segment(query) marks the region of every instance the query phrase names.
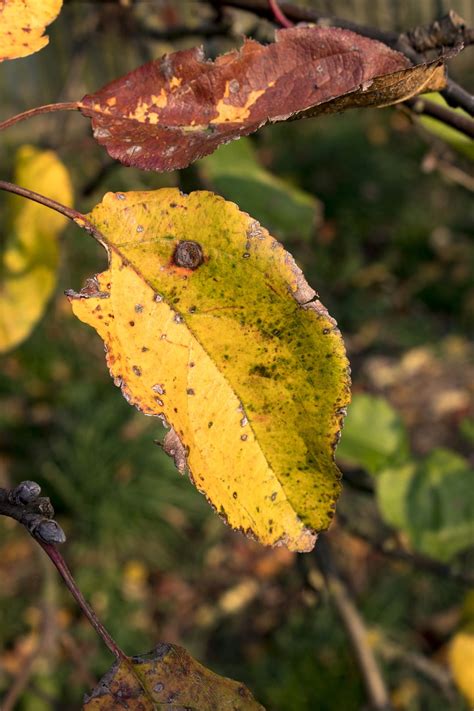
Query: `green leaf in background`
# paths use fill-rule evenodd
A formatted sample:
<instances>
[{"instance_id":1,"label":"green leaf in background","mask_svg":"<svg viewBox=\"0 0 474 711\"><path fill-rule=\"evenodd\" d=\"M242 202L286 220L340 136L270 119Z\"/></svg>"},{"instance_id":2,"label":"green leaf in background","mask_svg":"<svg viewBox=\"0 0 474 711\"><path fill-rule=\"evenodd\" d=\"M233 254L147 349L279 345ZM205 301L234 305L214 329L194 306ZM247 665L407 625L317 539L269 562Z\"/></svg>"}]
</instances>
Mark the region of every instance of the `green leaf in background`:
<instances>
[{"instance_id":1,"label":"green leaf in background","mask_svg":"<svg viewBox=\"0 0 474 711\"><path fill-rule=\"evenodd\" d=\"M381 513L387 523L404 531L408 536L414 548L423 553L445 561L464 549L474 545L474 471L470 469L468 461L451 451L444 449L436 449L430 455L420 462L410 462L402 466L388 469L381 473L377 480L377 497Z\"/></svg>"},{"instance_id":2,"label":"green leaf in background","mask_svg":"<svg viewBox=\"0 0 474 711\"><path fill-rule=\"evenodd\" d=\"M295 238L309 240L321 219L321 205L315 197L286 181L271 174L260 165L250 139L242 138L221 147L211 155L201 160L198 164L201 175L211 188L226 198L238 204L241 210L246 211L278 237L285 239Z\"/></svg>"},{"instance_id":3,"label":"green leaf in background","mask_svg":"<svg viewBox=\"0 0 474 711\"><path fill-rule=\"evenodd\" d=\"M463 154L474 161L474 141L464 134L434 118L420 115L417 119L425 129L448 144L454 149ZM469 115L461 108L452 109L438 92L425 94L422 98L444 106L457 113L469 118Z\"/></svg>"},{"instance_id":4,"label":"green leaf in background","mask_svg":"<svg viewBox=\"0 0 474 711\"><path fill-rule=\"evenodd\" d=\"M354 396L349 408L337 454L339 460L355 466L360 466L372 474L376 474L390 463L405 461L409 453L407 435L403 422L398 414L384 398L363 394Z\"/></svg>"}]
</instances>

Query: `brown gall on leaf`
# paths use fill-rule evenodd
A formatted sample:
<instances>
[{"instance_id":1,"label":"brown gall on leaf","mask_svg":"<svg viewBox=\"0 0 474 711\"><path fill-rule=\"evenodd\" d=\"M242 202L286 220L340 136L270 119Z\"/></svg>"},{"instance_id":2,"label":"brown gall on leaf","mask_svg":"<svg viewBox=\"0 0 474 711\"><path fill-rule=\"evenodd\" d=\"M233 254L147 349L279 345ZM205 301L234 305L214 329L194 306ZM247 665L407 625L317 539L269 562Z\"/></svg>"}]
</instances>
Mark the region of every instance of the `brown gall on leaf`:
<instances>
[{"instance_id":1,"label":"brown gall on leaf","mask_svg":"<svg viewBox=\"0 0 474 711\"><path fill-rule=\"evenodd\" d=\"M239 682L219 676L193 659L185 649L176 645L161 643L150 654L129 658L125 661L116 662L100 681L90 696L85 698L83 709L87 711L110 711L122 708L132 711L153 711L158 708L190 709L200 711L266 711L254 698L246 686Z\"/></svg>"},{"instance_id":2,"label":"brown gall on leaf","mask_svg":"<svg viewBox=\"0 0 474 711\"><path fill-rule=\"evenodd\" d=\"M193 240L186 240L178 243L173 254L172 260L176 266L194 270L198 268L204 261L204 257L201 245Z\"/></svg>"},{"instance_id":3,"label":"brown gall on leaf","mask_svg":"<svg viewBox=\"0 0 474 711\"><path fill-rule=\"evenodd\" d=\"M305 116L324 104L333 112L363 105L381 106L397 102L421 92L437 88L444 82L444 69L436 64L435 78L431 64L412 67L405 56L382 43L339 28L301 26L277 31L275 43L264 46L251 39L246 39L242 47L208 62L200 48L179 51L144 65L83 98L78 106L84 115L91 118L94 136L112 157L127 165L149 170L167 171L185 167L195 160L212 152L221 144L251 133L267 123ZM376 90L370 90L375 80Z\"/></svg>"}]
</instances>

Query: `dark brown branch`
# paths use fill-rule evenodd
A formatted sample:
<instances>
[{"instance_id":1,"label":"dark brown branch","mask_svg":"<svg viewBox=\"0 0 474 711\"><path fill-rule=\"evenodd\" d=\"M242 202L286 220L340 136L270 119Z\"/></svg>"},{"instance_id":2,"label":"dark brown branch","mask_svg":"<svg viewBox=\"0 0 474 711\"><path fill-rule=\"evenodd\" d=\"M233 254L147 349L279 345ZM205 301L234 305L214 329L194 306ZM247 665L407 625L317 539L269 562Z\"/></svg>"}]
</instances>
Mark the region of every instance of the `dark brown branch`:
<instances>
[{"instance_id":1,"label":"dark brown branch","mask_svg":"<svg viewBox=\"0 0 474 711\"><path fill-rule=\"evenodd\" d=\"M35 482L24 481L12 490L0 489L0 515L4 515L14 519L21 523L38 542L57 543L62 543L66 540L65 535L60 526L53 520L54 510L48 497L40 497L41 488Z\"/></svg>"},{"instance_id":2,"label":"dark brown branch","mask_svg":"<svg viewBox=\"0 0 474 711\"><path fill-rule=\"evenodd\" d=\"M83 596L56 545L65 542L66 538L60 526L53 520L54 510L49 499L45 497L40 497L41 489L36 482L24 481L12 490L0 489L0 515L6 515L22 523L43 549L58 570L64 582L85 615L95 630L115 657L131 666L129 659L113 640Z\"/></svg>"},{"instance_id":3,"label":"dark brown branch","mask_svg":"<svg viewBox=\"0 0 474 711\"><path fill-rule=\"evenodd\" d=\"M474 121L466 116L451 110L444 106L419 96L411 99L406 100L403 104L416 114L425 115L434 118L443 123L455 129L470 138L474 138Z\"/></svg>"},{"instance_id":4,"label":"dark brown branch","mask_svg":"<svg viewBox=\"0 0 474 711\"><path fill-rule=\"evenodd\" d=\"M364 682L371 706L376 711L391 711L392 707L390 701L388 692L376 659L368 640L368 631L363 619L354 602L348 589L339 574L332 558L330 548L324 536L320 535L315 551L316 559L320 570L324 577L329 594L345 628L352 645Z\"/></svg>"},{"instance_id":5,"label":"dark brown branch","mask_svg":"<svg viewBox=\"0 0 474 711\"><path fill-rule=\"evenodd\" d=\"M448 79L448 82L446 88L440 92L450 106L455 107L453 108L459 107L463 108L469 115L474 116L474 96L470 94L462 87L452 80Z\"/></svg>"},{"instance_id":6,"label":"dark brown branch","mask_svg":"<svg viewBox=\"0 0 474 711\"><path fill-rule=\"evenodd\" d=\"M321 14L309 7L300 7L291 3L286 2L282 2L278 5L286 17L296 23L301 22L311 22L322 26L333 27L338 27L351 30L365 36L390 44L395 43L398 39L397 33L383 31L376 28L366 26L337 17L329 17ZM274 19L274 15L269 5L267 0L213 0L213 4L221 6L231 6L239 9L246 10L260 17L272 20Z\"/></svg>"},{"instance_id":7,"label":"dark brown branch","mask_svg":"<svg viewBox=\"0 0 474 711\"><path fill-rule=\"evenodd\" d=\"M459 44L467 45L474 44L474 29L467 27L465 22L455 11L450 10L447 15L431 23L414 28L408 31L401 36L406 38L410 46L418 53L424 53L430 50L437 49L448 46L455 46Z\"/></svg>"},{"instance_id":8,"label":"dark brown branch","mask_svg":"<svg viewBox=\"0 0 474 711\"><path fill-rule=\"evenodd\" d=\"M181 25L174 25L164 29L160 29L144 26L140 28L140 35L148 39L159 41L173 41L188 37L200 37L209 38L225 36L229 36L229 26L224 23L204 23L202 24L193 26Z\"/></svg>"},{"instance_id":9,"label":"dark brown branch","mask_svg":"<svg viewBox=\"0 0 474 711\"><path fill-rule=\"evenodd\" d=\"M42 114L60 111L79 110L79 102L63 102L61 103L49 104L33 108L16 115L0 123L0 131L8 128L17 123Z\"/></svg>"}]
</instances>

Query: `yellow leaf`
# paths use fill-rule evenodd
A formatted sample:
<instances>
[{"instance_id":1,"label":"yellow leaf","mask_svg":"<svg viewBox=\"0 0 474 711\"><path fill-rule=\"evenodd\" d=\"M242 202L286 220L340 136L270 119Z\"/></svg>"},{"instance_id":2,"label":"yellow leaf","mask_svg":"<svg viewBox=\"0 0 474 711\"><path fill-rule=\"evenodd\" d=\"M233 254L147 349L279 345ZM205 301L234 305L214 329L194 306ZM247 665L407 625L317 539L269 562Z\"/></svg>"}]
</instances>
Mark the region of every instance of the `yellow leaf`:
<instances>
[{"instance_id":1,"label":"yellow leaf","mask_svg":"<svg viewBox=\"0 0 474 711\"><path fill-rule=\"evenodd\" d=\"M458 632L451 641L448 652L450 665L454 680L457 686L471 706L474 706L474 631L471 629Z\"/></svg>"},{"instance_id":2,"label":"yellow leaf","mask_svg":"<svg viewBox=\"0 0 474 711\"><path fill-rule=\"evenodd\" d=\"M169 644L160 644L149 654L117 661L99 683L90 696L86 697L83 708L86 711L111 711L122 708L132 711L153 711L159 708L191 709L195 711L265 711L243 684L217 675L192 658L184 648Z\"/></svg>"},{"instance_id":3,"label":"yellow leaf","mask_svg":"<svg viewBox=\"0 0 474 711\"><path fill-rule=\"evenodd\" d=\"M0 62L7 59L13 59L27 56L38 51L48 44L49 38L44 33L46 26L55 20L61 9L63 0L0 0Z\"/></svg>"},{"instance_id":4,"label":"yellow leaf","mask_svg":"<svg viewBox=\"0 0 474 711\"><path fill-rule=\"evenodd\" d=\"M127 400L146 414L158 416L171 425L163 446L182 471L187 466L193 482L228 524L267 545L283 544L296 551L309 551L314 545L316 532L328 528L340 488L340 474L334 462L334 450L349 397L348 365L340 332L290 256L266 230L234 204L206 191L184 195L174 188L150 192L108 193L87 217L101 233L110 258L109 270L90 280L80 294L69 293L75 315L95 328L106 344L108 368Z\"/></svg>"},{"instance_id":5,"label":"yellow leaf","mask_svg":"<svg viewBox=\"0 0 474 711\"><path fill-rule=\"evenodd\" d=\"M36 203L17 196L8 195L7 218L2 228L5 244L0 270L0 353L15 347L27 337L42 315L55 286L58 261L58 236L68 219ZM67 170L53 151L41 151L30 146L22 146L16 156L15 182L28 189L42 193L68 206L72 205L72 188Z\"/></svg>"}]
</instances>

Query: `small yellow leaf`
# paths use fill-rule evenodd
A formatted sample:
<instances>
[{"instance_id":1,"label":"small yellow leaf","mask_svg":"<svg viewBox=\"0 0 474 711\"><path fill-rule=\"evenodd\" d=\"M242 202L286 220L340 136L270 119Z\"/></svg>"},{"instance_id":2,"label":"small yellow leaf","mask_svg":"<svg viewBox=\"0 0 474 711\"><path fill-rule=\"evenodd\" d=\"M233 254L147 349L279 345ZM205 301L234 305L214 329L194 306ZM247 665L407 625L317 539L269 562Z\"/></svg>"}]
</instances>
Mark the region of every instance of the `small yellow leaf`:
<instances>
[{"instance_id":1,"label":"small yellow leaf","mask_svg":"<svg viewBox=\"0 0 474 711\"><path fill-rule=\"evenodd\" d=\"M67 218L39 204L14 195L8 195L7 218L2 228L5 240L5 246L0 267L0 353L16 346L27 337L40 318L54 289L59 256L58 245L58 235L67 223ZM23 187L46 195L68 206L72 205L72 188L67 170L53 151L42 151L30 146L23 146L17 153L14 181Z\"/></svg>"},{"instance_id":2,"label":"small yellow leaf","mask_svg":"<svg viewBox=\"0 0 474 711\"><path fill-rule=\"evenodd\" d=\"M474 630L469 629L458 632L451 641L448 652L450 665L454 680L457 686L471 706L474 706Z\"/></svg>"},{"instance_id":3,"label":"small yellow leaf","mask_svg":"<svg viewBox=\"0 0 474 711\"><path fill-rule=\"evenodd\" d=\"M294 551L309 551L314 545L316 532L328 528L340 489L340 474L334 462L334 450L349 397L348 365L341 336L334 322L305 280L291 256L251 217L217 195L199 191L186 196L174 188L148 192L108 193L87 217L101 233L109 254L110 268L90 281L79 294L69 293L75 315L95 328L106 344L108 367L127 400L146 414L158 416L171 427L163 444L182 472L186 466L196 486L228 524L267 545L283 544Z\"/></svg>"},{"instance_id":4,"label":"small yellow leaf","mask_svg":"<svg viewBox=\"0 0 474 711\"><path fill-rule=\"evenodd\" d=\"M7 59L13 59L27 56L38 51L48 44L49 39L44 33L46 26L55 20L61 9L63 0L0 0L0 62Z\"/></svg>"}]
</instances>

